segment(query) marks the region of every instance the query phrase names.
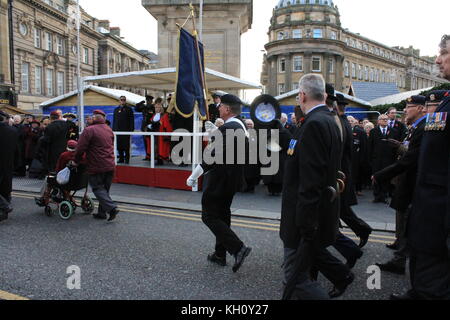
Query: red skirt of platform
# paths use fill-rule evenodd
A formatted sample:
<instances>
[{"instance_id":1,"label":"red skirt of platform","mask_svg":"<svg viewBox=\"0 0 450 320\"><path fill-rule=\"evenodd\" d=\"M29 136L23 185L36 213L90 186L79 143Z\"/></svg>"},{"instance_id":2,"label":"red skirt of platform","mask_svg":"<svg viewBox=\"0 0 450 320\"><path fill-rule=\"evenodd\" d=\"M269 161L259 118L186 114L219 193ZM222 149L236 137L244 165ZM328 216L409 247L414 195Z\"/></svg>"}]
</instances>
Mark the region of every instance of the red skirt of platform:
<instances>
[{"instance_id":1,"label":"red skirt of platform","mask_svg":"<svg viewBox=\"0 0 450 320\"><path fill-rule=\"evenodd\" d=\"M193 190L186 185L186 181L192 172L187 170L175 170L154 168L156 169L141 167L121 166L117 166L115 176L114 183L128 184L169 189L192 191ZM202 179L199 179L199 190L201 190L202 184Z\"/></svg>"}]
</instances>

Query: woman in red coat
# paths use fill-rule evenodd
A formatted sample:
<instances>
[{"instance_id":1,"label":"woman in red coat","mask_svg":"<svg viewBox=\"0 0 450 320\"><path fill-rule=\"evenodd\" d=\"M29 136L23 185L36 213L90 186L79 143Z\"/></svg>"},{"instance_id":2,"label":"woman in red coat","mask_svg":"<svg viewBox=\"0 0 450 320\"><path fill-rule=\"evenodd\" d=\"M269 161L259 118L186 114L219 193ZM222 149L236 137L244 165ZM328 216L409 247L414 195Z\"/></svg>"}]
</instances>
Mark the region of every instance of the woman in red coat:
<instances>
[{"instance_id":1,"label":"woman in red coat","mask_svg":"<svg viewBox=\"0 0 450 320\"><path fill-rule=\"evenodd\" d=\"M155 102L155 114L150 120L149 131L154 132L173 132L173 128L170 122L168 113L166 113L162 105L162 99L158 98ZM155 149L157 150L157 165L163 165L163 160L168 161L170 160L171 147L170 146L171 136L159 136L155 139L156 143ZM147 140L148 146L147 150L151 150L151 146L150 139Z\"/></svg>"}]
</instances>

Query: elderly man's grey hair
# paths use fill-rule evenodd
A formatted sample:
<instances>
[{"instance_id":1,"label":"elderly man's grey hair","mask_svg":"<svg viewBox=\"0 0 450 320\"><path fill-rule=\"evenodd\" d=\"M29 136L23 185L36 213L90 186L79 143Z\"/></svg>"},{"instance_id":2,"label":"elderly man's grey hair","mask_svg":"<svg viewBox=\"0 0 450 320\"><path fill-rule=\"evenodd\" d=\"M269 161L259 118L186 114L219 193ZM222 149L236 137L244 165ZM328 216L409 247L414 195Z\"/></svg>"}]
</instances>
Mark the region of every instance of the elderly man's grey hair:
<instances>
[{"instance_id":1,"label":"elderly man's grey hair","mask_svg":"<svg viewBox=\"0 0 450 320\"><path fill-rule=\"evenodd\" d=\"M322 101L325 100L325 82L324 78L320 75L316 74L307 74L300 79L299 84L299 90L304 93L311 98L318 101Z\"/></svg>"}]
</instances>

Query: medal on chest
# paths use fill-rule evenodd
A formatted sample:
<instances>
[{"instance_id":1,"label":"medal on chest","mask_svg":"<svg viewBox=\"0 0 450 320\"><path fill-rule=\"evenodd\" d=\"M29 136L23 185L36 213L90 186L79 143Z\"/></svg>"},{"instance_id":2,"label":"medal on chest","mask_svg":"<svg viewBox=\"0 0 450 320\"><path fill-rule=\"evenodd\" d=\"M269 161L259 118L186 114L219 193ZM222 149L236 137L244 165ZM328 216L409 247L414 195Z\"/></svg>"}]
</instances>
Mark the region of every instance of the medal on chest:
<instances>
[{"instance_id":1,"label":"medal on chest","mask_svg":"<svg viewBox=\"0 0 450 320\"><path fill-rule=\"evenodd\" d=\"M426 131L444 131L447 125L447 119L448 113L446 112L443 112L439 113L435 113L431 114L431 113L427 115L425 130Z\"/></svg>"},{"instance_id":2,"label":"medal on chest","mask_svg":"<svg viewBox=\"0 0 450 320\"><path fill-rule=\"evenodd\" d=\"M295 151L295 148L298 142L298 140L296 140L292 139L290 142L288 152L287 150L287 154L290 156L293 156Z\"/></svg>"}]
</instances>

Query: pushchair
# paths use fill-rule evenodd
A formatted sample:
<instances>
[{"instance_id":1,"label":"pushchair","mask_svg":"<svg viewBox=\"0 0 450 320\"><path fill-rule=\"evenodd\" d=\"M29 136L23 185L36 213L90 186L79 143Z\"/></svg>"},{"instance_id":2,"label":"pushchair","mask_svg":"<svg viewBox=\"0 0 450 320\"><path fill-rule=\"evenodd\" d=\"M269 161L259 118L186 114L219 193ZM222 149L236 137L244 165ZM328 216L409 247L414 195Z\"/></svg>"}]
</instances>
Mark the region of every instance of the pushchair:
<instances>
[{"instance_id":1,"label":"pushchair","mask_svg":"<svg viewBox=\"0 0 450 320\"><path fill-rule=\"evenodd\" d=\"M53 216L57 210L61 219L66 220L71 219L77 208L81 208L85 214L91 214L95 208L93 202L87 194L88 190L88 176L86 172L86 166L81 165L77 167L69 167L71 173L69 182L65 185L59 185L56 178L58 174L54 173L50 173L47 177L47 187L43 197L35 200L37 205L41 207L45 207L45 214L48 216ZM76 202L75 195L81 189L85 189L85 193L80 203ZM57 207L55 210L50 206L54 203Z\"/></svg>"}]
</instances>

